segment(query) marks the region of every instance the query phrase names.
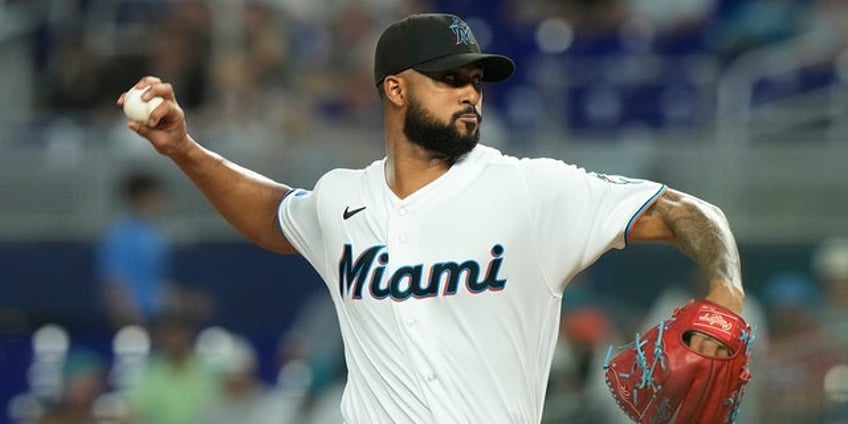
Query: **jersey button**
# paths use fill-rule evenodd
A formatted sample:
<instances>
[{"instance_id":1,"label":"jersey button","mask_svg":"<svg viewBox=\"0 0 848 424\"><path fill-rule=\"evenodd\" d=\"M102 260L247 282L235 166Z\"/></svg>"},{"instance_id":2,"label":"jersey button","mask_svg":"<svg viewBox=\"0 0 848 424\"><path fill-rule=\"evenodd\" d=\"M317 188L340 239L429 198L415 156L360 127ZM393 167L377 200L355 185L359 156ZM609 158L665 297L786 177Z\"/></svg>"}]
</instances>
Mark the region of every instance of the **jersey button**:
<instances>
[{"instance_id":1,"label":"jersey button","mask_svg":"<svg viewBox=\"0 0 848 424\"><path fill-rule=\"evenodd\" d=\"M407 241L407 237L405 235L402 235L398 236L398 242L401 243L405 243Z\"/></svg>"},{"instance_id":2,"label":"jersey button","mask_svg":"<svg viewBox=\"0 0 848 424\"><path fill-rule=\"evenodd\" d=\"M433 373L428 373L425 377L428 382L432 382L436 380L437 378L435 374Z\"/></svg>"},{"instance_id":3,"label":"jersey button","mask_svg":"<svg viewBox=\"0 0 848 424\"><path fill-rule=\"evenodd\" d=\"M407 215L408 211L407 208L403 207L400 207L397 212L399 216L403 216Z\"/></svg>"},{"instance_id":4,"label":"jersey button","mask_svg":"<svg viewBox=\"0 0 848 424\"><path fill-rule=\"evenodd\" d=\"M406 325L411 327L412 326L415 324L415 320L411 318L407 318L405 321Z\"/></svg>"}]
</instances>

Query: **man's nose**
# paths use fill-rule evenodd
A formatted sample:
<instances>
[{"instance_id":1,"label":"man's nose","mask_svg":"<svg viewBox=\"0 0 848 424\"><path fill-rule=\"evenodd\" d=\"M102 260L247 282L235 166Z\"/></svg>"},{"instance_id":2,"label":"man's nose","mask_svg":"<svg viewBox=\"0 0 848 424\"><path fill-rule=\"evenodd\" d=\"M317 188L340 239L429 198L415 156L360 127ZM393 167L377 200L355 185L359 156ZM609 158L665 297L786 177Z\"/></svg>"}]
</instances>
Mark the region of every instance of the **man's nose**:
<instances>
[{"instance_id":1,"label":"man's nose","mask_svg":"<svg viewBox=\"0 0 848 424\"><path fill-rule=\"evenodd\" d=\"M481 95L480 91L476 85L472 82L469 82L459 87L460 91L461 89L460 102L465 105L473 105L475 106L479 103Z\"/></svg>"}]
</instances>

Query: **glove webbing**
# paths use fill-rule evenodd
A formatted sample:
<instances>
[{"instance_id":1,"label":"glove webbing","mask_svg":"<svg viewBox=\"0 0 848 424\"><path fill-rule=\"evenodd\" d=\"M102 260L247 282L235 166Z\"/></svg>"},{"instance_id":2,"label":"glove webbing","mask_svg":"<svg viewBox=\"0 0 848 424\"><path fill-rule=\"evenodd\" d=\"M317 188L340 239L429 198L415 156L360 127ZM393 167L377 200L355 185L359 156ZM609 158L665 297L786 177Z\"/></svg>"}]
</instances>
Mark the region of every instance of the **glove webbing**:
<instances>
[{"instance_id":1,"label":"glove webbing","mask_svg":"<svg viewBox=\"0 0 848 424\"><path fill-rule=\"evenodd\" d=\"M750 332L743 329L739 338L740 341L746 344L746 348L745 353L747 355L749 354L754 341L756 337L753 327Z\"/></svg>"},{"instance_id":2,"label":"glove webbing","mask_svg":"<svg viewBox=\"0 0 848 424\"><path fill-rule=\"evenodd\" d=\"M633 346L636 353L636 359L631 372L635 372L637 366L642 371L640 383L633 389L633 398L634 402L638 402L638 390L650 387L654 393L661 390L662 386L657 385L653 378L654 372L658 363L664 371L666 368L665 357L662 344L662 338L664 330L670 325L674 318L664 321L660 321L658 328L658 336L654 345L654 361L650 365L642 348L648 342L640 339L640 333L636 333L635 341L619 347L618 350L625 350L631 346ZM614 346L610 345L608 348L604 363L604 370L608 370ZM623 378L630 378L630 373L619 372L619 376Z\"/></svg>"},{"instance_id":3,"label":"glove webbing","mask_svg":"<svg viewBox=\"0 0 848 424\"><path fill-rule=\"evenodd\" d=\"M740 410L742 395L742 391L734 391L729 398L725 399L724 404L727 405L733 405L732 409L729 414L726 421L732 424L735 424L739 414ZM745 355L749 355L751 348L756 337L753 328L749 331L743 329L738 341L745 343Z\"/></svg>"}]
</instances>

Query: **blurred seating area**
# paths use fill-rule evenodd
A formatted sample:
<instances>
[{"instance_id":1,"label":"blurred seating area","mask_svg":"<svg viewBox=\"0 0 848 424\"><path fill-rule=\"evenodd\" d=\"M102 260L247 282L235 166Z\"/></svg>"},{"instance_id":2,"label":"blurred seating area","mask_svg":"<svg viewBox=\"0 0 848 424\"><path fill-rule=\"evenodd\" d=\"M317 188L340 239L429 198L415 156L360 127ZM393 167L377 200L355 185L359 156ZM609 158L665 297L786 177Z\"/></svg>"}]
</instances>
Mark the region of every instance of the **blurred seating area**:
<instances>
[{"instance_id":1,"label":"blurred seating area","mask_svg":"<svg viewBox=\"0 0 848 424\"><path fill-rule=\"evenodd\" d=\"M363 166L382 154L380 115L372 75L373 46L382 27L410 12L437 10L453 12L466 18L484 49L513 56L519 65L513 79L487 88L483 141L515 155L544 155L563 158L600 171L656 179L714 200L734 215L742 238L764 242L805 240L812 243L835 230L847 231L848 202L816 202L821 192L845 189L846 173L840 161L848 128L848 40L844 0L497 0L493 1L379 0L259 0L234 2L223 0L6 0L0 4L0 108L0 199L0 235L16 239L91 239L99 234L113 209L105 191L124 167L151 161L165 173L175 173L132 133L113 101L143 75L154 74L174 83L181 104L187 111L191 133L207 146L244 165L296 186L310 187L327 168ZM171 216L179 238L233 239L233 235L179 176L174 175L179 215ZM715 162L724 165L718 176L702 178Z\"/></svg>"},{"instance_id":2,"label":"blurred seating area","mask_svg":"<svg viewBox=\"0 0 848 424\"><path fill-rule=\"evenodd\" d=\"M484 48L513 56L519 64L517 76L486 97L510 136L528 128L603 136L624 129L704 131L714 125L722 110L720 85L745 83L727 94L749 107L845 83L848 7L840 0L628 0L430 1L337 0L333 1L261 0L234 2L219 0L134 0L6 1L0 9L0 17L19 25L0 34L0 43L22 43L28 76L17 90L27 97L14 99L23 121L11 138L16 142L37 143L44 120L79 115L86 126L90 119L114 119L113 99L144 74L156 74L175 84L179 99L198 124L259 122L273 134L297 134L327 124L374 128L379 125L371 73L373 47L380 30L391 21L413 11L446 10L466 17ZM782 57L754 57L773 47L781 47Z\"/></svg>"},{"instance_id":3,"label":"blurred seating area","mask_svg":"<svg viewBox=\"0 0 848 424\"><path fill-rule=\"evenodd\" d=\"M292 336L280 340L278 373L269 380L262 377L257 353L252 341L218 326L196 327L183 317L170 315L149 328L131 325L115 331L108 355L81 346L61 325L46 324L33 332L31 343L31 360L26 373L27 389L8 399L5 418L0 421L18 424L155 423L256 424L293 423L328 424L342 422L339 407L344 380L340 335L332 332L321 334L321 338L335 336L336 340L322 341L316 334Z\"/></svg>"},{"instance_id":4,"label":"blurred seating area","mask_svg":"<svg viewBox=\"0 0 848 424\"><path fill-rule=\"evenodd\" d=\"M189 289L211 302L204 308L198 309L194 298L182 305L172 302L145 320L130 323L112 318L105 290L111 283L97 276L96 249L88 243L3 243L0 249L0 423L222 423L339 423L339 401L345 370L335 312L326 290L305 261L296 256L281 257L242 243L182 245L173 253L174 271L168 275L182 291Z\"/></svg>"}]
</instances>

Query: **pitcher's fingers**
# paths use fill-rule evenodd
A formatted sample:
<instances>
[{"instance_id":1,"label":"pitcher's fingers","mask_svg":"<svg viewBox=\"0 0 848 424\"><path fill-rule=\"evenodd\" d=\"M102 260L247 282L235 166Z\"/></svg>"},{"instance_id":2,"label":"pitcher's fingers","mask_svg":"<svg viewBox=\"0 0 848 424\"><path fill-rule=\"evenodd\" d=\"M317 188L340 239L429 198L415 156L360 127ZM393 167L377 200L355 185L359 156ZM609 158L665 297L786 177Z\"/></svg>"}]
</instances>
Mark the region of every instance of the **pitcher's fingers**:
<instances>
[{"instance_id":1,"label":"pitcher's fingers","mask_svg":"<svg viewBox=\"0 0 848 424\"><path fill-rule=\"evenodd\" d=\"M123 106L126 96L126 94L128 93L124 92L122 93L121 93L116 101L116 104L119 106Z\"/></svg>"},{"instance_id":2,"label":"pitcher's fingers","mask_svg":"<svg viewBox=\"0 0 848 424\"><path fill-rule=\"evenodd\" d=\"M723 344L709 336L698 333L692 335L690 342L690 347L695 350L705 355L716 357L726 357L730 356L730 351Z\"/></svg>"},{"instance_id":3,"label":"pitcher's fingers","mask_svg":"<svg viewBox=\"0 0 848 424\"><path fill-rule=\"evenodd\" d=\"M151 128L156 128L162 120L169 116L169 114L174 114L179 113L173 102L167 100L161 102L156 108L151 111L145 124Z\"/></svg>"},{"instance_id":4,"label":"pitcher's fingers","mask_svg":"<svg viewBox=\"0 0 848 424\"><path fill-rule=\"evenodd\" d=\"M150 88L142 94L141 99L145 101L148 101L154 97L161 97L167 100L175 101L175 97L173 88L172 84L168 83L163 83L159 82L161 83L156 83L150 86Z\"/></svg>"},{"instance_id":5,"label":"pitcher's fingers","mask_svg":"<svg viewBox=\"0 0 848 424\"><path fill-rule=\"evenodd\" d=\"M134 86L134 88L141 89L148 86L160 83L163 81L160 78L153 76L148 75L141 78Z\"/></svg>"},{"instance_id":6,"label":"pitcher's fingers","mask_svg":"<svg viewBox=\"0 0 848 424\"><path fill-rule=\"evenodd\" d=\"M143 133L141 133L142 129L142 125L139 122L133 121L129 121L127 125L128 127L129 128L140 135Z\"/></svg>"},{"instance_id":7,"label":"pitcher's fingers","mask_svg":"<svg viewBox=\"0 0 848 424\"><path fill-rule=\"evenodd\" d=\"M704 338L696 334L691 337L690 342L690 346L692 349L705 355L711 355L712 353L708 351Z\"/></svg>"}]
</instances>

